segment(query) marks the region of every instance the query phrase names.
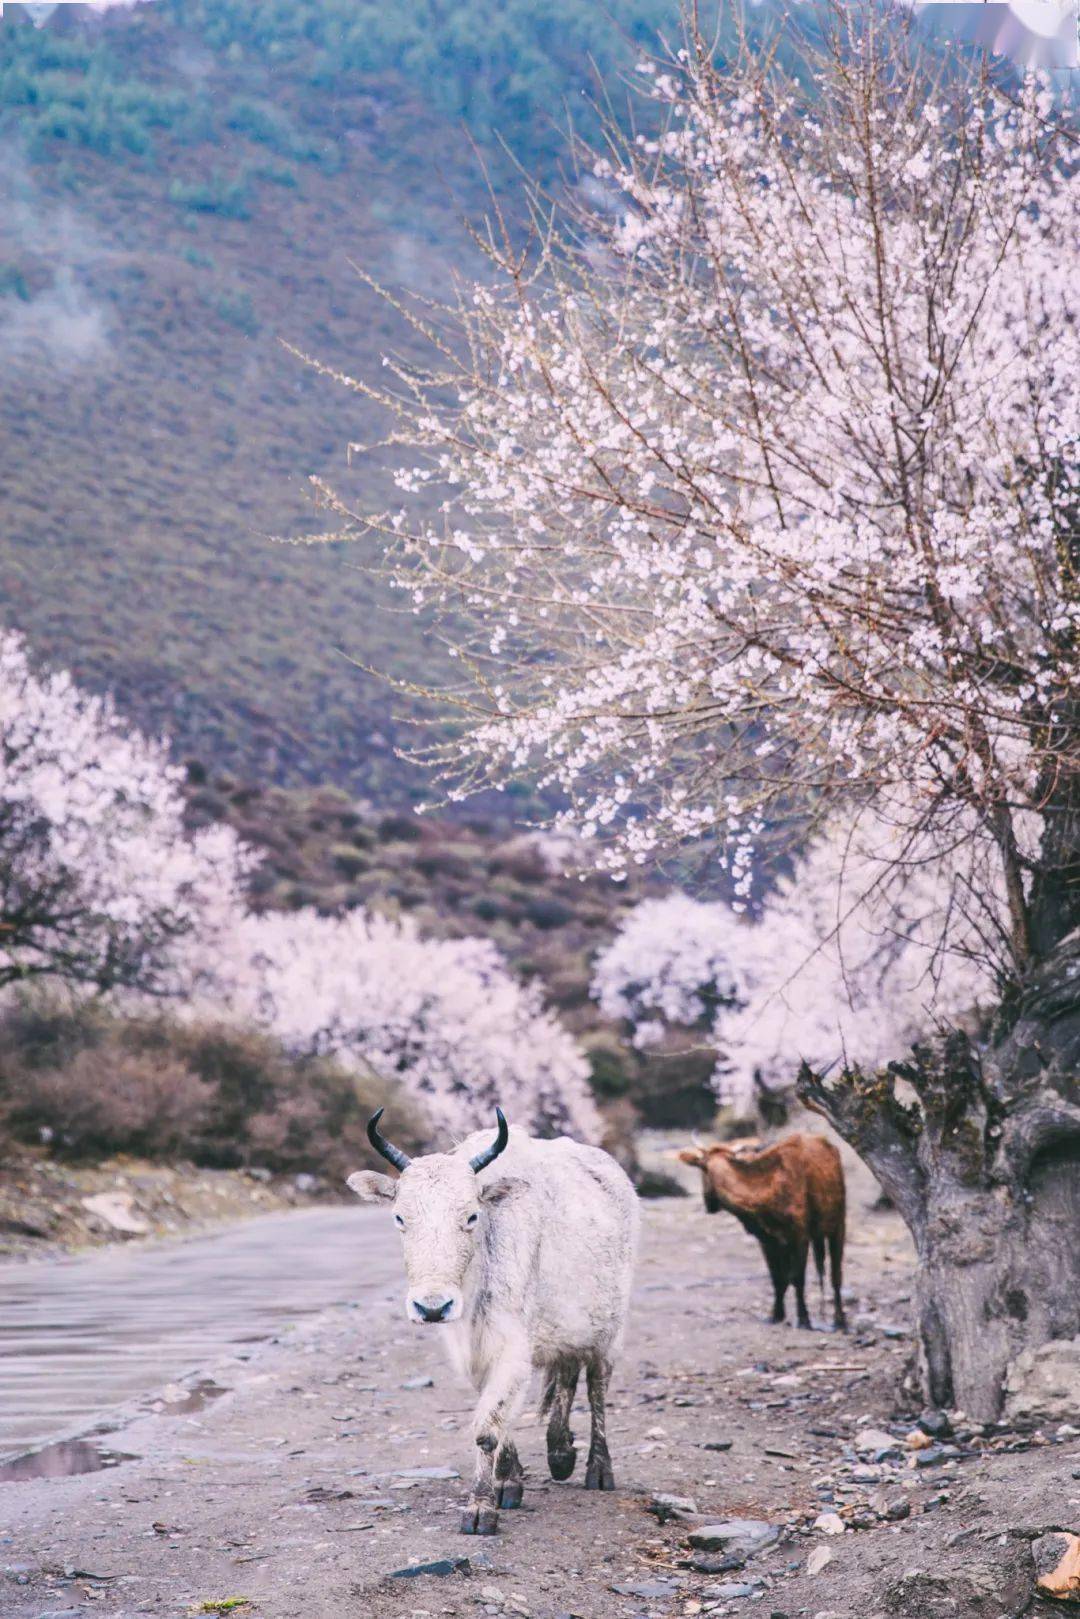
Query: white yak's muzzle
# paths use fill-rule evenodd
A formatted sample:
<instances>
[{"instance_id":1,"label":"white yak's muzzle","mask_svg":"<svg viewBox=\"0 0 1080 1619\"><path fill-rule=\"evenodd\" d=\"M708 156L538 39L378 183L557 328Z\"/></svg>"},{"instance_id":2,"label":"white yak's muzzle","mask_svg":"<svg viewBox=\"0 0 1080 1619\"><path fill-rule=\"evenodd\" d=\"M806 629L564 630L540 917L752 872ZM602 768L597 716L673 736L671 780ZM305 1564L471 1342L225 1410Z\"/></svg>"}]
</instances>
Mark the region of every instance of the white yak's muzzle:
<instances>
[{"instance_id":1,"label":"white yak's muzzle","mask_svg":"<svg viewBox=\"0 0 1080 1619\"><path fill-rule=\"evenodd\" d=\"M454 1291L435 1290L419 1294L409 1292L406 1301L406 1313L411 1322L421 1324L444 1324L458 1319L462 1312L462 1303L460 1295Z\"/></svg>"}]
</instances>

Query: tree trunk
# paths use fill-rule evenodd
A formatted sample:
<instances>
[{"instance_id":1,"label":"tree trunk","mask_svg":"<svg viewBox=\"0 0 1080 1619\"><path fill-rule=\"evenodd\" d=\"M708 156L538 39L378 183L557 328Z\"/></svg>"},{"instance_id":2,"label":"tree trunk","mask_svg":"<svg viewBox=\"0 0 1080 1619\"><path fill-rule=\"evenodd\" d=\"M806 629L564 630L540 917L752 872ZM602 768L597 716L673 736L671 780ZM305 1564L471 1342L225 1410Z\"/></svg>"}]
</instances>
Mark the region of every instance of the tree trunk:
<instances>
[{"instance_id":1,"label":"tree trunk","mask_svg":"<svg viewBox=\"0 0 1080 1619\"><path fill-rule=\"evenodd\" d=\"M973 1420L992 1421L1001 1415L1006 1370L1021 1351L1080 1333L1080 1026L1080 935L1074 935L1032 974L1010 1009L1008 1028L978 1050L958 1031L914 1052L912 1059L873 1076L849 1069L829 1085L805 1066L798 1082L802 1100L824 1115L865 1160L907 1221L919 1256L917 1323L924 1390L932 1404L961 1407Z\"/></svg>"}]
</instances>

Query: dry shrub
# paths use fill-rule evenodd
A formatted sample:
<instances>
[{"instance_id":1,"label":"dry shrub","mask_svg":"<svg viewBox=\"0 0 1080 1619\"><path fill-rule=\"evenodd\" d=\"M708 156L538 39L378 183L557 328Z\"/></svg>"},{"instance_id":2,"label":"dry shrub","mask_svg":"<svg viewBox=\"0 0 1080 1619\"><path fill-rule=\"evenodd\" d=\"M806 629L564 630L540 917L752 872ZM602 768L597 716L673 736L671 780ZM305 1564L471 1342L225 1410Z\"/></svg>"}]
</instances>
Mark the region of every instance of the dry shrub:
<instances>
[{"instance_id":1,"label":"dry shrub","mask_svg":"<svg viewBox=\"0 0 1080 1619\"><path fill-rule=\"evenodd\" d=\"M0 1021L0 1126L19 1139L36 1142L48 1131L56 1151L78 1157L125 1150L145 1156L184 1157L214 1168L261 1166L282 1172L311 1171L336 1181L355 1168L378 1163L366 1140L366 1120L380 1105L387 1109L387 1128L407 1152L425 1147L429 1132L421 1109L398 1085L375 1076L352 1075L327 1058L295 1058L267 1035L224 1025L184 1025L166 1017L122 1019L93 1004L75 1008L38 1001L11 1007Z\"/></svg>"},{"instance_id":2,"label":"dry shrub","mask_svg":"<svg viewBox=\"0 0 1080 1619\"><path fill-rule=\"evenodd\" d=\"M213 1089L180 1062L167 1056L159 1058L106 1044L78 1051L63 1067L25 1068L8 1110L9 1127L20 1136L40 1139L47 1131L59 1148L78 1156L121 1151L152 1157L187 1153L208 1119L213 1099Z\"/></svg>"}]
</instances>

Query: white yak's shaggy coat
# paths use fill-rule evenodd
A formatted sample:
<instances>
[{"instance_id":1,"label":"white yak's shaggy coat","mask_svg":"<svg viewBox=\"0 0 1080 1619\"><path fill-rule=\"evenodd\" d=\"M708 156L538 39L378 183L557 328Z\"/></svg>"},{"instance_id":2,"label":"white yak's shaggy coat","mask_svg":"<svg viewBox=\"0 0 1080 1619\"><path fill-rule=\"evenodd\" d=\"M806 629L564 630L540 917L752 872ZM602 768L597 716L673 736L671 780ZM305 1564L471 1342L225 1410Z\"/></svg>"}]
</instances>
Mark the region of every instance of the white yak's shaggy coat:
<instances>
[{"instance_id":1,"label":"white yak's shaggy coat","mask_svg":"<svg viewBox=\"0 0 1080 1619\"><path fill-rule=\"evenodd\" d=\"M517 1505L521 1500L522 1470L509 1430L537 1368L544 1376L544 1409L549 1411L548 1460L555 1477L567 1477L575 1463L568 1416L580 1370L586 1371L594 1424L585 1487L611 1488L613 1481L604 1428L604 1391L625 1325L640 1221L637 1198L629 1179L607 1152L566 1139L539 1140L514 1127L502 1155L476 1175L469 1164L491 1141L490 1130L471 1135L452 1152L413 1158L398 1180L370 1173L352 1175L348 1183L363 1199L391 1201L402 1237L408 1285L406 1312L416 1322L435 1309L451 1361L479 1392L474 1422L478 1469L463 1528L482 1533L494 1530L498 1505Z\"/></svg>"}]
</instances>

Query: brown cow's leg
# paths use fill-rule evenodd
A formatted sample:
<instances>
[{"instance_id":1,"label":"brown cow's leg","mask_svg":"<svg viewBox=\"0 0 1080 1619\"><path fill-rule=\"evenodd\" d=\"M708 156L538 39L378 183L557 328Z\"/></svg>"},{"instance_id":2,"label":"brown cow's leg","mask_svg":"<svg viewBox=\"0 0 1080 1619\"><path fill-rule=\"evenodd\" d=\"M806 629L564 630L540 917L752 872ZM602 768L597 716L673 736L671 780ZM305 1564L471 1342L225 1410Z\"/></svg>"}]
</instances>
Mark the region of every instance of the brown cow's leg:
<instances>
[{"instance_id":1,"label":"brown cow's leg","mask_svg":"<svg viewBox=\"0 0 1080 1619\"><path fill-rule=\"evenodd\" d=\"M610 1362L590 1362L587 1371L587 1384L591 1415L591 1440L585 1479L585 1489L614 1490L614 1478L606 1436L606 1389L611 1370Z\"/></svg>"},{"instance_id":2,"label":"brown cow's leg","mask_svg":"<svg viewBox=\"0 0 1080 1619\"><path fill-rule=\"evenodd\" d=\"M500 1508L509 1509L519 1507L523 1498L524 1470L514 1442L508 1438L500 1446L495 1458L494 1470L497 1504Z\"/></svg>"},{"instance_id":3,"label":"brown cow's leg","mask_svg":"<svg viewBox=\"0 0 1080 1619\"><path fill-rule=\"evenodd\" d=\"M547 1447L549 1468L552 1478L563 1481L571 1476L576 1463L576 1454L573 1435L570 1428L570 1416L581 1365L575 1360L560 1360L549 1368L541 1409L550 1413L547 1431Z\"/></svg>"},{"instance_id":4,"label":"brown cow's leg","mask_svg":"<svg viewBox=\"0 0 1080 1619\"><path fill-rule=\"evenodd\" d=\"M770 1320L774 1323L782 1323L785 1319L785 1296L789 1279L786 1255L781 1245L773 1239L763 1237L759 1239L768 1267L774 1291L774 1306Z\"/></svg>"},{"instance_id":5,"label":"brown cow's leg","mask_svg":"<svg viewBox=\"0 0 1080 1619\"><path fill-rule=\"evenodd\" d=\"M834 1324L837 1331L846 1331L847 1324L842 1299L842 1260L844 1241L842 1231L830 1235L828 1240L830 1260L830 1268L834 1307Z\"/></svg>"},{"instance_id":6,"label":"brown cow's leg","mask_svg":"<svg viewBox=\"0 0 1080 1619\"><path fill-rule=\"evenodd\" d=\"M810 1329L812 1325L805 1302L805 1277L808 1255L808 1241L803 1237L796 1245L793 1256L792 1269L797 1308L797 1323L800 1328Z\"/></svg>"}]
</instances>

